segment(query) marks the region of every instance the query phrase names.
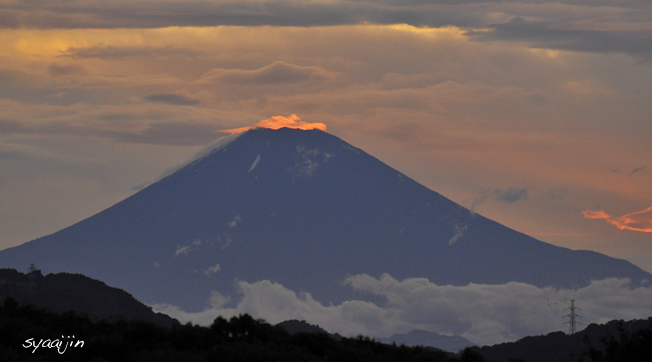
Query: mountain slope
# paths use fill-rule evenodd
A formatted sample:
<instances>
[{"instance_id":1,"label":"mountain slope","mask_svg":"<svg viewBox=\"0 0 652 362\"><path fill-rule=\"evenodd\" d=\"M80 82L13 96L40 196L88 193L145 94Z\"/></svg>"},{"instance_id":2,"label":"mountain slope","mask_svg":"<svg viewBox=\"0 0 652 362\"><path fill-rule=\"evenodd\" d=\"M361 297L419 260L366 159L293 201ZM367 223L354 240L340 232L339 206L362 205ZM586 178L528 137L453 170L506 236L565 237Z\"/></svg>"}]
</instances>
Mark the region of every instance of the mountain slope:
<instances>
[{"instance_id":1,"label":"mountain slope","mask_svg":"<svg viewBox=\"0 0 652 362\"><path fill-rule=\"evenodd\" d=\"M235 297L234 279L252 282L264 279L279 283L295 291L309 291L318 301L338 303L354 293L341 283L347 276L363 273L376 276L387 272L395 278L424 277L438 284L466 285L471 282L497 284L515 280L538 286L574 287L587 285L593 278L626 277L637 283L652 276L628 262L588 251L574 251L546 244L475 214L421 185L362 151L333 136L321 131L254 129L244 134L112 207L61 231L0 252L0 267L23 268L33 262L47 272L65 271L85 274L126 290L145 303L166 302L192 310L204 308L212 290Z\"/></svg>"}]
</instances>

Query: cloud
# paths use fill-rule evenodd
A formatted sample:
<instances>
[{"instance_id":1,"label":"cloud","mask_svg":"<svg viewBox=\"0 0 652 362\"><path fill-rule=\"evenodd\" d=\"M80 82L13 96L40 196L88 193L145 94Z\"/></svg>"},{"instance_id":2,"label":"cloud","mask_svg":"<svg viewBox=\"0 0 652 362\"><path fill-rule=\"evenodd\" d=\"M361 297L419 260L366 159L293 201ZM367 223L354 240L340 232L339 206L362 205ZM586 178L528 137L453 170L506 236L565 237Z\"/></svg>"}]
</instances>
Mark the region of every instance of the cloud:
<instances>
[{"instance_id":1,"label":"cloud","mask_svg":"<svg viewBox=\"0 0 652 362\"><path fill-rule=\"evenodd\" d=\"M258 69L251 70L237 69L223 69L221 68L213 69L204 75L196 82L200 84L205 83L225 83L245 85L268 85L289 84L309 81L310 80L323 80L333 76L329 72L321 68L314 66L299 66L279 61Z\"/></svg>"},{"instance_id":2,"label":"cloud","mask_svg":"<svg viewBox=\"0 0 652 362\"><path fill-rule=\"evenodd\" d=\"M388 1L376 2L348 0L324 1L214 1L202 0L187 2L156 0L144 2L103 2L67 1L63 4L51 4L41 1L14 1L0 6L0 28L22 28L110 29L230 26L267 26L312 27L365 24L407 24L417 27L435 27L454 26L466 28L474 39L527 42L538 48L561 49L594 52L618 52L647 57L652 54L652 44L650 40L649 9L634 2L602 2L605 6L597 6L597 3L520 1L508 2L471 0L451 3Z\"/></svg>"},{"instance_id":3,"label":"cloud","mask_svg":"<svg viewBox=\"0 0 652 362\"><path fill-rule=\"evenodd\" d=\"M619 217L614 217L603 211L595 211L587 210L582 212L585 218L590 219L604 219L605 221L621 230L627 230L652 233L652 206L644 210L623 215Z\"/></svg>"},{"instance_id":4,"label":"cloud","mask_svg":"<svg viewBox=\"0 0 652 362\"><path fill-rule=\"evenodd\" d=\"M145 129L126 132L122 131L105 131L95 132L99 135L108 136L122 142L165 145L186 146L196 146L203 145L216 139L214 128L209 125L185 123L181 122L164 122L146 125Z\"/></svg>"},{"instance_id":5,"label":"cloud","mask_svg":"<svg viewBox=\"0 0 652 362\"><path fill-rule=\"evenodd\" d=\"M550 200L559 200L563 199L566 195L567 193L567 189L563 187L559 187L557 188L552 188L547 190L543 192L543 195L549 199Z\"/></svg>"},{"instance_id":6,"label":"cloud","mask_svg":"<svg viewBox=\"0 0 652 362\"><path fill-rule=\"evenodd\" d=\"M25 220L43 220L68 214L66 222L39 231L45 235L87 216L83 213L43 206L33 190L51 190L55 183L63 205L100 210L133 193L127 188L155 178L162 170L189 157L196 150L215 139L215 130L241 127L275 115L301 114L306 121L327 123L329 131L363 149L421 183L455 201L470 200L489 185L500 186L509 178L538 191L559 184L568 188L568 197L541 210L542 203L519 203L495 216L497 221L519 230L571 230L573 217L603 189L624 207L636 200L652 206L652 191L642 182L647 173L633 173L630 182L622 182L625 175L645 163L640 156L651 153L649 112L650 64L622 54L534 49L545 37L532 30L519 40L513 33L494 31L495 39L475 38L474 28L487 34L519 15L528 26L549 30L588 31L608 37L623 30L643 32L650 27L650 9L630 10L631 1L605 6L571 6L547 2L458 2L441 5L410 1L357 2L359 13L336 12L354 1L289 2L282 3L205 1L92 2L73 0L58 3L17 1L1 3L0 10L22 3L18 21L35 25L0 31L0 107L6 132L1 135L3 147L19 147L2 166L2 178L14 182L3 185L4 198L9 197L1 229L25 237L7 237L4 246L40 237ZM643 233L626 233L637 248L620 248L594 228L572 231L587 236L552 239L558 245L597 251L632 261L650 271L650 252ZM177 94L180 88L201 100L201 108L145 101L144 95ZM285 23L288 27L264 26L167 27L172 24L215 24L222 20L210 11L219 5L226 10L241 6L242 14L224 12L233 25ZM588 88L597 85L612 90L612 94L593 98L569 92L569 83ZM215 69L235 78L200 85L194 82ZM77 170L62 181L51 174L64 172L58 163L46 162L52 156ZM345 15L331 19L331 24L351 22L352 26L314 26L321 16ZM309 4L325 4L332 12L302 14ZM17 178L26 168L40 171L28 184ZM563 32L546 34L550 47L561 45ZM38 30L52 26L87 26L88 30ZM94 180L85 195L71 186ZM579 37L564 40L582 44L590 33L573 33ZM373 25L403 20L418 26ZM619 178L606 171L615 164L623 169ZM283 69L294 82L279 83ZM74 64L86 70L84 77L75 74ZM337 74L336 82L316 76ZM459 27L431 28L440 24L455 24ZM367 23L357 22L365 9ZM381 22L373 13L387 15ZM268 84L260 81L266 70ZM38 161L24 158L38 154ZM643 206L620 209L629 212ZM456 233L451 224L449 239Z\"/></svg>"},{"instance_id":7,"label":"cloud","mask_svg":"<svg viewBox=\"0 0 652 362\"><path fill-rule=\"evenodd\" d=\"M488 200L491 200L503 203L511 204L519 201L526 200L528 196L528 192L526 188L511 187L506 189L497 188L493 189L488 189L483 191L477 196L473 199L472 203L471 210L475 210L478 205L482 204Z\"/></svg>"},{"instance_id":8,"label":"cloud","mask_svg":"<svg viewBox=\"0 0 652 362\"><path fill-rule=\"evenodd\" d=\"M159 102L168 104L173 105L195 105L199 103L200 100L186 96L173 93L152 93L154 94L149 94L144 97L145 100L152 102Z\"/></svg>"},{"instance_id":9,"label":"cloud","mask_svg":"<svg viewBox=\"0 0 652 362\"><path fill-rule=\"evenodd\" d=\"M235 129L223 130L219 132L228 133L241 133L252 129L259 128L278 129L283 128L287 128L309 130L316 129L326 131L327 129L326 125L322 123L308 123L301 120L297 115L293 114L289 117L280 116L275 116L265 120L263 120L254 125Z\"/></svg>"},{"instance_id":10,"label":"cloud","mask_svg":"<svg viewBox=\"0 0 652 362\"><path fill-rule=\"evenodd\" d=\"M363 22L384 24L391 23L427 24L446 21L446 15L451 16L456 14L445 7L405 4L401 2L385 2L381 3L350 1L264 1L215 1L201 0L190 2L156 0L146 2L90 3L83 1L69 1L64 4L50 4L40 1L32 2L20 1L0 7L0 18L7 21L0 23L0 27L14 28L19 26L41 28L145 28L179 26L210 26L225 25L248 26L329 26L347 24L358 24ZM456 17L470 18L462 13ZM436 14L435 9L444 14Z\"/></svg>"},{"instance_id":11,"label":"cloud","mask_svg":"<svg viewBox=\"0 0 652 362\"><path fill-rule=\"evenodd\" d=\"M636 168L629 173L628 176L629 177L633 175L638 173L642 173L646 171L647 170L647 166L641 166Z\"/></svg>"},{"instance_id":12,"label":"cloud","mask_svg":"<svg viewBox=\"0 0 652 362\"><path fill-rule=\"evenodd\" d=\"M141 183L133 186L129 188L130 190L135 191L139 191L145 188L151 184L152 183L146 182L145 183Z\"/></svg>"},{"instance_id":13,"label":"cloud","mask_svg":"<svg viewBox=\"0 0 652 362\"><path fill-rule=\"evenodd\" d=\"M522 3L512 11L505 9L503 14L511 17L510 21L502 21L492 24L488 23L483 29L472 30L467 33L472 39L482 41L491 40L525 42L534 48L555 49L599 53L618 52L647 58L652 55L652 43L650 39L651 28L646 21L636 22L629 12L637 7L630 4L623 4L619 6L600 7L580 6L573 4L552 4L526 5ZM593 19L588 21L582 19L582 14L592 13ZM645 11L641 9L640 16Z\"/></svg>"},{"instance_id":14,"label":"cloud","mask_svg":"<svg viewBox=\"0 0 652 362\"><path fill-rule=\"evenodd\" d=\"M280 284L264 280L253 283L237 281L241 299L232 307L225 306L232 298L215 293L209 307L198 313L188 313L175 306L161 304L153 306L155 310L169 314L183 322L190 321L208 326L217 315L228 317L245 312L274 324L289 319L301 319L319 325L330 332L350 336L361 334L373 337L384 337L419 329L445 334L461 335L478 344L491 344L518 339L527 335L538 335L565 329L564 320L571 299L576 299L576 306L582 309L582 327L592 323L603 323L613 319L625 319L646 318L652 314L652 307L647 303L652 297L652 287L632 286L627 279L607 279L593 282L585 288L574 290L543 288L516 282L500 285L470 284L466 286L443 286L437 285L424 278L411 278L400 281L386 274L377 278L363 274L347 278L345 284L358 292L382 298L386 301L373 303L363 300L349 300L337 305L325 305L315 299L308 293L297 293Z\"/></svg>"},{"instance_id":15,"label":"cloud","mask_svg":"<svg viewBox=\"0 0 652 362\"><path fill-rule=\"evenodd\" d=\"M61 57L69 57L75 59L87 59L92 58L108 60L117 60L127 58L157 58L180 57L195 57L202 53L195 50L191 50L183 47L167 46L162 47L146 46L129 46L97 45L86 47L69 47L62 53Z\"/></svg>"},{"instance_id":16,"label":"cloud","mask_svg":"<svg viewBox=\"0 0 652 362\"><path fill-rule=\"evenodd\" d=\"M11 120L0 119L0 133L4 134L25 133L29 132L29 128L22 123Z\"/></svg>"},{"instance_id":17,"label":"cloud","mask_svg":"<svg viewBox=\"0 0 652 362\"><path fill-rule=\"evenodd\" d=\"M164 101L181 103L192 102L193 98L173 93L158 94L154 93L150 100L160 104L153 105L146 101L133 106L104 106L80 104L68 106L36 105L25 103L12 102L4 109L11 118L7 119L0 119L0 130L4 135L19 134L34 137L51 136L97 137L111 139L119 142L139 144L177 146L203 146L217 139L215 125L210 124L211 119L198 122L193 120L183 121L170 120L184 116L194 115L183 108L179 111L173 110L177 105L168 105Z\"/></svg>"},{"instance_id":18,"label":"cloud","mask_svg":"<svg viewBox=\"0 0 652 362\"><path fill-rule=\"evenodd\" d=\"M83 66L75 64L66 65L62 65L55 63L51 63L48 68L48 73L53 76L58 77L56 76L81 75L86 74L86 70Z\"/></svg>"}]
</instances>

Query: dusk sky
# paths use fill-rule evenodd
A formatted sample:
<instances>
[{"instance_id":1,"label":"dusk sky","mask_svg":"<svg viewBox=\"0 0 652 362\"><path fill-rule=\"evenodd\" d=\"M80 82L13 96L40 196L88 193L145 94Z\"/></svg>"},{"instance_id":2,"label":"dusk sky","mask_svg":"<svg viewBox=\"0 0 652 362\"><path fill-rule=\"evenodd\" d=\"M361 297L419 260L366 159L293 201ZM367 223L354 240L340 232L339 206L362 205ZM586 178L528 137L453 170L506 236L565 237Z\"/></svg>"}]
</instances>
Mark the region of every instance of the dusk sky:
<instances>
[{"instance_id":1,"label":"dusk sky","mask_svg":"<svg viewBox=\"0 0 652 362\"><path fill-rule=\"evenodd\" d=\"M171 0L89 1L0 0L0 249L15 246L66 227L129 197L225 134L220 131L237 129L279 116L310 123L323 123L329 132L362 149L429 188L478 213L545 242L573 249L589 249L629 261L652 273L652 5L647 1L473 1L384 0L246 1Z\"/></svg>"},{"instance_id":2,"label":"dusk sky","mask_svg":"<svg viewBox=\"0 0 652 362\"><path fill-rule=\"evenodd\" d=\"M474 211L541 240L574 249L590 249L630 261L652 273L652 16L652 6L646 1L364 1L159 1L38 1L0 0L0 230L0 248L10 247L59 230L123 200L222 135L220 130L241 128L275 116L296 116L305 122L325 123L329 132L361 148L428 187Z\"/></svg>"}]
</instances>

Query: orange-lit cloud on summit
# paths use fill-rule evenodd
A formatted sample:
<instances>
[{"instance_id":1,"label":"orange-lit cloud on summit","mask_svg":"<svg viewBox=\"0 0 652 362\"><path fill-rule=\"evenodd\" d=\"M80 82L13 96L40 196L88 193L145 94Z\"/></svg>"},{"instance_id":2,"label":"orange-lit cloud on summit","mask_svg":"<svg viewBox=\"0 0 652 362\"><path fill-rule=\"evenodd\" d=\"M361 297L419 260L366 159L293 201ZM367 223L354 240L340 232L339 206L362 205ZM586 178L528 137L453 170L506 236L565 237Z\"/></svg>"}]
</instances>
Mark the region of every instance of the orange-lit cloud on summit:
<instances>
[{"instance_id":1,"label":"orange-lit cloud on summit","mask_svg":"<svg viewBox=\"0 0 652 362\"><path fill-rule=\"evenodd\" d=\"M228 133L241 133L252 129L259 128L277 129L284 128L289 128L306 130L319 129L317 130L327 131L326 125L322 123L308 123L300 119L296 114L293 114L289 117L280 116L275 116L265 120L263 120L254 125L250 126L226 130L222 130L219 132Z\"/></svg>"},{"instance_id":2,"label":"orange-lit cloud on summit","mask_svg":"<svg viewBox=\"0 0 652 362\"><path fill-rule=\"evenodd\" d=\"M652 206L644 210L627 214L619 217L614 217L603 211L581 211L585 218L592 219L603 219L612 225L616 226L619 230L628 230L652 233Z\"/></svg>"}]
</instances>

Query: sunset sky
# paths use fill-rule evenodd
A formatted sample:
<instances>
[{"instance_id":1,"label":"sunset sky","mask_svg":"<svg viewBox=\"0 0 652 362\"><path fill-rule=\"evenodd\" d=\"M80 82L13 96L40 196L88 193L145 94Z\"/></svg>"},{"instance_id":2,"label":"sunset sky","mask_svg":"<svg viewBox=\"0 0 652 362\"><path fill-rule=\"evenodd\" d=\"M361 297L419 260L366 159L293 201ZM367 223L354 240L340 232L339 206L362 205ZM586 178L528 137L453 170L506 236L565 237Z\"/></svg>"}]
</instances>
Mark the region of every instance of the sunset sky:
<instances>
[{"instance_id":1,"label":"sunset sky","mask_svg":"<svg viewBox=\"0 0 652 362\"><path fill-rule=\"evenodd\" d=\"M419 182L471 210L545 242L574 249L588 249L627 260L652 273L652 5L647 1L451 1L406 0L360 1L319 0L257 1L171 0L89 1L0 0L0 248L7 248L62 229L127 198L229 131L236 130L276 117L294 122L323 123L330 133L362 149Z\"/></svg>"}]
</instances>

